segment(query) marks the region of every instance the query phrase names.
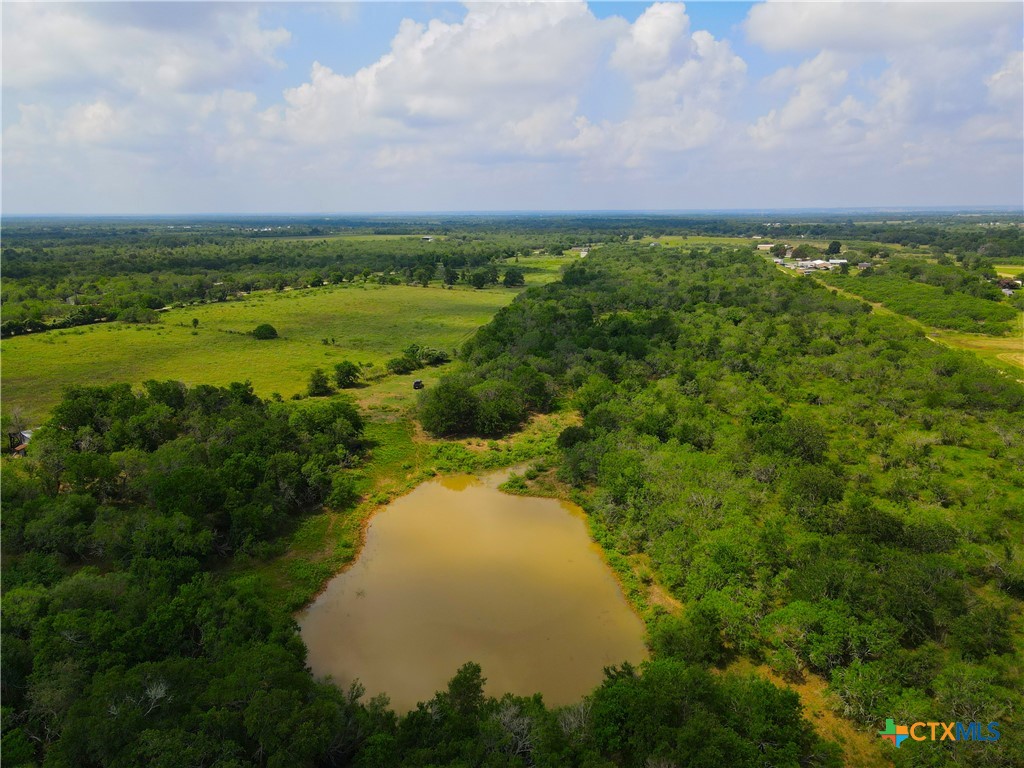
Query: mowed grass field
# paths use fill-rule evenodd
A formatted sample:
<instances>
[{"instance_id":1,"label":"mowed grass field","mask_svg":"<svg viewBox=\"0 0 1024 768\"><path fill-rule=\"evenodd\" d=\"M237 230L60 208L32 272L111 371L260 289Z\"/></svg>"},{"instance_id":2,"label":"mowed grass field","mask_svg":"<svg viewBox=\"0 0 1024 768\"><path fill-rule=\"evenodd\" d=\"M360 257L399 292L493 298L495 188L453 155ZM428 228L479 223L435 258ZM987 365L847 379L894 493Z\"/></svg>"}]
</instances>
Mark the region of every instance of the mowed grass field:
<instances>
[{"instance_id":1,"label":"mowed grass field","mask_svg":"<svg viewBox=\"0 0 1024 768\"><path fill-rule=\"evenodd\" d=\"M562 268L579 259L578 254L570 251L561 256L540 255L522 259L518 262L513 259L506 259L499 267L500 271L507 267L517 267L523 272L527 286L546 284L560 279Z\"/></svg>"},{"instance_id":2,"label":"mowed grass field","mask_svg":"<svg viewBox=\"0 0 1024 768\"><path fill-rule=\"evenodd\" d=\"M1024 264L996 264L993 268L999 277L1012 278L1017 278L1019 275L1024 274Z\"/></svg>"},{"instance_id":3,"label":"mowed grass field","mask_svg":"<svg viewBox=\"0 0 1024 768\"><path fill-rule=\"evenodd\" d=\"M1002 337L937 330L928 335L933 338L950 346L974 352L982 359L1024 382L1024 314L1018 318L1015 332Z\"/></svg>"},{"instance_id":4,"label":"mowed grass field","mask_svg":"<svg viewBox=\"0 0 1024 768\"><path fill-rule=\"evenodd\" d=\"M304 394L311 371L320 366L329 372L341 360L372 364L369 373L383 373L385 362L413 343L452 351L522 290L497 287L481 290L365 285L360 284L254 294L243 300L175 309L161 313L162 323L151 325L102 324L13 338L2 341L2 407L6 413L17 406L33 424L44 419L66 385L173 379L192 385L202 383L221 385L249 379L260 396ZM408 401L412 378L435 378L437 371L428 369L419 376L387 377L374 386L353 390L355 396L379 407ZM263 342L245 334L261 323L271 323L281 337ZM541 281L537 273L527 284ZM194 332L192 318L200 321Z\"/></svg>"}]
</instances>

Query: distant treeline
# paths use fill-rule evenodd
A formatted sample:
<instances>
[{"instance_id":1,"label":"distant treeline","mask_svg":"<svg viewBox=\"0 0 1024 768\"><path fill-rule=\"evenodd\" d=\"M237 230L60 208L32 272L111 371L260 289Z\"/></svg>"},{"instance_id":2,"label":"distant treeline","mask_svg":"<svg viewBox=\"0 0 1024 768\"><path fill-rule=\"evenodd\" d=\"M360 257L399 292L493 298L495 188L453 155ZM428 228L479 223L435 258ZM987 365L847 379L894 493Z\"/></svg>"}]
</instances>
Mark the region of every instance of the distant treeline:
<instances>
[{"instance_id":1,"label":"distant treeline","mask_svg":"<svg viewBox=\"0 0 1024 768\"><path fill-rule=\"evenodd\" d=\"M973 217L925 215L900 225L858 218L784 216L774 219L734 216L538 216L409 218L260 218L140 221L23 219L4 223L2 259L3 336L93 322L101 318L153 322L153 310L179 303L222 300L246 291L314 286L364 279L411 283L443 278L448 285L463 282L479 287L495 282L472 273L533 251L558 255L573 247L626 242L641 237L720 235L796 240L840 238L845 242L872 242L919 246L990 264L1024 255L1024 235L1012 216L995 217L1000 225L979 227Z\"/></svg>"},{"instance_id":2,"label":"distant treeline","mask_svg":"<svg viewBox=\"0 0 1024 768\"><path fill-rule=\"evenodd\" d=\"M526 237L587 238L597 234L600 240L648 235L805 236L819 239L837 237L910 245L936 245L951 253L961 248L974 251L988 243L1015 248L1016 255L1024 255L1020 213L910 212L825 213L821 212L671 214L483 214L424 216L314 216L203 217L154 219L24 218L4 220L5 240L14 244L103 243L146 243L170 247L192 244L225 244L241 238L259 240L286 237L315 237L333 235L427 235L444 236L462 233L477 237L500 233Z\"/></svg>"}]
</instances>

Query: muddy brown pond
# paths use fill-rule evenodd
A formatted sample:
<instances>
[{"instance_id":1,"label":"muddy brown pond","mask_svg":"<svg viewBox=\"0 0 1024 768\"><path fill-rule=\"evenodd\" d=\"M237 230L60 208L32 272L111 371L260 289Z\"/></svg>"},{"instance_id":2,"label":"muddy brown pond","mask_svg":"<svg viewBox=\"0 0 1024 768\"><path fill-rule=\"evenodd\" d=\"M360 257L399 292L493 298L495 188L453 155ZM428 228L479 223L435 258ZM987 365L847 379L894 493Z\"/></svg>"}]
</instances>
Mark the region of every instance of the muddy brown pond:
<instances>
[{"instance_id":1,"label":"muddy brown pond","mask_svg":"<svg viewBox=\"0 0 1024 768\"><path fill-rule=\"evenodd\" d=\"M370 696L386 692L397 712L407 712L442 688L464 662L480 663L490 695L542 693L549 706L573 702L602 682L604 666L645 659L644 629L587 531L582 511L577 506L555 500L504 494L497 489L505 474L492 474L484 477L456 476L428 481L374 516L358 559L348 570L335 577L315 601L297 616L312 671L345 687L357 678Z\"/></svg>"}]
</instances>

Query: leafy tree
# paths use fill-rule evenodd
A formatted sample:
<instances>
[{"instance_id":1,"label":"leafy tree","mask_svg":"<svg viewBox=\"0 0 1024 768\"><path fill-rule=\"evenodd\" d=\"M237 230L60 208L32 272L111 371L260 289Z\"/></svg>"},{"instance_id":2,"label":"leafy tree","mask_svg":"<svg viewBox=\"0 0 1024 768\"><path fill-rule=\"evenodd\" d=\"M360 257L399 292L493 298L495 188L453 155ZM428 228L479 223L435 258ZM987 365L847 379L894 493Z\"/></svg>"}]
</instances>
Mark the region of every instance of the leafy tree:
<instances>
[{"instance_id":1,"label":"leafy tree","mask_svg":"<svg viewBox=\"0 0 1024 768\"><path fill-rule=\"evenodd\" d=\"M339 473L334 475L331 481L331 489L326 501L332 507L336 509L345 508L352 506L359 500L359 493L356 483L349 474Z\"/></svg>"},{"instance_id":2,"label":"leafy tree","mask_svg":"<svg viewBox=\"0 0 1024 768\"><path fill-rule=\"evenodd\" d=\"M318 453L336 453L339 447L351 450L355 449L364 426L362 418L350 397L343 395L326 402L317 402L292 410L288 418L288 424Z\"/></svg>"},{"instance_id":3,"label":"leafy tree","mask_svg":"<svg viewBox=\"0 0 1024 768\"><path fill-rule=\"evenodd\" d=\"M434 267L424 266L415 271L414 276L414 281L418 283L424 287L428 287L430 280L434 277Z\"/></svg>"},{"instance_id":4,"label":"leafy tree","mask_svg":"<svg viewBox=\"0 0 1024 768\"><path fill-rule=\"evenodd\" d=\"M391 373L397 375L404 375L412 372L420 368L419 361L406 355L389 359L385 365L386 369Z\"/></svg>"},{"instance_id":5,"label":"leafy tree","mask_svg":"<svg viewBox=\"0 0 1024 768\"><path fill-rule=\"evenodd\" d=\"M801 760L796 756L814 754L820 766L841 766L837 751L828 749L801 717L798 694L753 678L726 677L720 684L707 671L675 661L657 660L644 664L641 674L628 665L607 671L608 677L595 693L593 706L594 738L602 752L621 755L622 765L639 768L660 763L710 767L720 764L722 754L728 754L730 766L754 766ZM686 713L701 712L699 727ZM771 733L770 740L759 738Z\"/></svg>"},{"instance_id":6,"label":"leafy tree","mask_svg":"<svg viewBox=\"0 0 1024 768\"><path fill-rule=\"evenodd\" d=\"M1013 652L1013 639L1010 630L1010 617L1006 608L1000 608L990 605L983 605L956 619L952 626L952 640L954 645L960 649L964 657L971 660L979 661L992 654L1007 654Z\"/></svg>"},{"instance_id":7,"label":"leafy tree","mask_svg":"<svg viewBox=\"0 0 1024 768\"><path fill-rule=\"evenodd\" d=\"M503 279L503 285L506 287L515 287L525 285L525 276L521 269L514 267L508 267L505 272Z\"/></svg>"},{"instance_id":8,"label":"leafy tree","mask_svg":"<svg viewBox=\"0 0 1024 768\"><path fill-rule=\"evenodd\" d=\"M431 434L440 437L472 433L476 426L480 406L480 402L469 381L460 377L444 376L436 386L423 391L420 396L419 411L420 420L425 430Z\"/></svg>"},{"instance_id":9,"label":"leafy tree","mask_svg":"<svg viewBox=\"0 0 1024 768\"><path fill-rule=\"evenodd\" d=\"M317 368L311 373L307 388L307 394L312 397L328 396L334 394L334 390L326 373L323 369Z\"/></svg>"},{"instance_id":10,"label":"leafy tree","mask_svg":"<svg viewBox=\"0 0 1024 768\"><path fill-rule=\"evenodd\" d=\"M179 765L184 756L201 764L247 764L254 750L263 749L273 763L313 766L328 753L343 730L340 718L354 715L338 693L314 683L294 642L289 619L243 576L230 582L206 578L203 569L220 567L230 553L258 551L257 544L282 532L286 520L327 499L338 507L353 502L352 476L344 468L355 462L363 424L354 405L345 397L290 409L259 400L247 384L187 387L175 382L146 382L141 392L124 385L70 388L32 442L39 447L41 481L4 483L4 706L15 705L33 759L68 765L132 764ZM26 742L10 729L5 708L4 749L22 755ZM61 564L41 559L43 550L60 551Z\"/></svg>"},{"instance_id":11,"label":"leafy tree","mask_svg":"<svg viewBox=\"0 0 1024 768\"><path fill-rule=\"evenodd\" d=\"M564 429L559 435L557 439L557 444L560 449L567 450L579 444L590 440L592 436L585 427L572 425Z\"/></svg>"},{"instance_id":12,"label":"leafy tree","mask_svg":"<svg viewBox=\"0 0 1024 768\"><path fill-rule=\"evenodd\" d=\"M719 663L725 659L726 651L721 632L721 622L713 608L703 603L698 603L683 616L666 615L657 620L650 631L650 643L659 658L671 658L702 665Z\"/></svg>"},{"instance_id":13,"label":"leafy tree","mask_svg":"<svg viewBox=\"0 0 1024 768\"><path fill-rule=\"evenodd\" d=\"M511 374L509 380L515 391L517 396L528 409L544 413L550 411L553 406L556 393L556 386L552 377L548 374L542 373L535 368L527 365L523 365L516 368Z\"/></svg>"},{"instance_id":14,"label":"leafy tree","mask_svg":"<svg viewBox=\"0 0 1024 768\"><path fill-rule=\"evenodd\" d=\"M421 364L432 366L441 365L450 362L451 357L446 351L427 347L419 349L418 359Z\"/></svg>"},{"instance_id":15,"label":"leafy tree","mask_svg":"<svg viewBox=\"0 0 1024 768\"><path fill-rule=\"evenodd\" d=\"M258 340L266 340L278 338L278 332L271 324L259 324L251 333L251 335Z\"/></svg>"},{"instance_id":16,"label":"leafy tree","mask_svg":"<svg viewBox=\"0 0 1024 768\"><path fill-rule=\"evenodd\" d=\"M838 255L841 250L841 241L834 240L829 243L825 252L826 255Z\"/></svg>"},{"instance_id":17,"label":"leafy tree","mask_svg":"<svg viewBox=\"0 0 1024 768\"><path fill-rule=\"evenodd\" d=\"M473 431L486 436L498 436L503 435L519 427L526 418L526 409L519 391L507 381L487 381L475 386L472 390L477 402Z\"/></svg>"},{"instance_id":18,"label":"leafy tree","mask_svg":"<svg viewBox=\"0 0 1024 768\"><path fill-rule=\"evenodd\" d=\"M343 389L355 387L358 383L362 375L361 370L357 364L346 360L335 365L334 370L334 376L335 384L339 389Z\"/></svg>"},{"instance_id":19,"label":"leafy tree","mask_svg":"<svg viewBox=\"0 0 1024 768\"><path fill-rule=\"evenodd\" d=\"M130 306L123 309L118 313L117 318L120 322L146 324L150 324L159 322L159 314L154 310L146 307L134 306Z\"/></svg>"}]
</instances>

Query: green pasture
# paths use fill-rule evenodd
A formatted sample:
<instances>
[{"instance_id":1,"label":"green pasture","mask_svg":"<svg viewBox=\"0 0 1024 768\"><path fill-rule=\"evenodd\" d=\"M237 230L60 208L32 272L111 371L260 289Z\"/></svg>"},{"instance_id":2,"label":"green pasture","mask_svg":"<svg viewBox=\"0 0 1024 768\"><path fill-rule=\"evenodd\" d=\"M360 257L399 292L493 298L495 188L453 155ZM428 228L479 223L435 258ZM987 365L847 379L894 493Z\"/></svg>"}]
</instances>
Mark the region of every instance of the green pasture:
<instances>
[{"instance_id":1,"label":"green pasture","mask_svg":"<svg viewBox=\"0 0 1024 768\"><path fill-rule=\"evenodd\" d=\"M257 393L266 397L276 392L285 397L305 391L310 372L318 366L330 371L336 363L346 359L370 365L369 375L383 374L386 361L414 342L451 351L515 297L517 290L494 287L482 291L398 286L354 285L256 294L240 300L163 311L159 325L102 324L7 339L2 342L2 395L4 412L18 406L31 422L41 420L67 384L103 384L126 381L136 384L149 379L175 379L190 384L205 383L221 385L240 380L251 380ZM259 341L245 334L260 323L271 323L281 335L277 340ZM387 389L411 385L412 377L388 377L380 383ZM383 405L400 393L396 390L375 398ZM354 392L359 397L371 394L368 387ZM193 331L192 318L200 321Z\"/></svg>"},{"instance_id":2,"label":"green pasture","mask_svg":"<svg viewBox=\"0 0 1024 768\"><path fill-rule=\"evenodd\" d=\"M1003 337L938 330L930 334L931 338L956 348L969 350L985 361L1019 380L1024 370L1024 314L1018 318L1013 332Z\"/></svg>"},{"instance_id":3,"label":"green pasture","mask_svg":"<svg viewBox=\"0 0 1024 768\"><path fill-rule=\"evenodd\" d=\"M999 277L1010 278L1017 278L1019 275L1024 274L1024 263L1020 264L999 264L993 265L993 268Z\"/></svg>"},{"instance_id":4,"label":"green pasture","mask_svg":"<svg viewBox=\"0 0 1024 768\"><path fill-rule=\"evenodd\" d=\"M540 255L527 258L522 258L518 261L513 257L500 262L499 272L506 267L517 267L523 272L527 286L545 284L559 279L561 269L580 257L576 252L568 251L565 255L561 256Z\"/></svg>"}]
</instances>

